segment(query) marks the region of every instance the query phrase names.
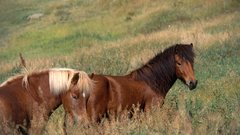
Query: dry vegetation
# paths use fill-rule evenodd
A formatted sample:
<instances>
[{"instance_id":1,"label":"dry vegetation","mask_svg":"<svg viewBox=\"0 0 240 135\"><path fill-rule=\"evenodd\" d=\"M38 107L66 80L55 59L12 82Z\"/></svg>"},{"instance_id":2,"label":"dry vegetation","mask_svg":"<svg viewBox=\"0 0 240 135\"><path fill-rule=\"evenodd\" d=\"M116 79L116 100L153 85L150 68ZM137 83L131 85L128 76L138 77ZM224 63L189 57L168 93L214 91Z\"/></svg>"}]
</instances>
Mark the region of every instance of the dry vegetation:
<instances>
[{"instance_id":1,"label":"dry vegetation","mask_svg":"<svg viewBox=\"0 0 240 135\"><path fill-rule=\"evenodd\" d=\"M240 134L240 75L240 22L240 0L198 0L194 1L186 0L179 1L179 0L160 1L148 0L117 0L113 1L109 0L55 0L51 1L43 0L9 0L0 2L0 82L2 82L11 76L25 72L19 65L19 59L18 55L21 51L27 61L27 65L30 71L53 67L68 67L83 70L89 73L95 72L96 73L116 75L124 75L142 65L157 53L170 45L178 43L193 43L196 54L195 73L199 81L199 85L195 91L189 91L179 80L172 88L166 98L163 108L155 108L148 114L135 115L131 120L125 118L110 122L105 120L99 125L91 125L90 127L80 124L66 130L71 134L164 134ZM55 111L47 124L43 134L59 135L64 133L62 130L64 111L61 107ZM43 13L42 18L29 20L28 21L27 17L36 13Z\"/></svg>"}]
</instances>

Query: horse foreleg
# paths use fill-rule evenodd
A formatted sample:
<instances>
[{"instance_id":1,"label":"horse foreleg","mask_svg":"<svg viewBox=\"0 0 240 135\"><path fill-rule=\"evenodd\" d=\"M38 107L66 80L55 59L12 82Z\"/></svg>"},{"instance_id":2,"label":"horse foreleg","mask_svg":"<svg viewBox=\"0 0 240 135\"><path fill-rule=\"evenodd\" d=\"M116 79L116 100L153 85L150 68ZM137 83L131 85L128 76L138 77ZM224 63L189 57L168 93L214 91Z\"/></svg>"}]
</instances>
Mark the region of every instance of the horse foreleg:
<instances>
[{"instance_id":1,"label":"horse foreleg","mask_svg":"<svg viewBox=\"0 0 240 135\"><path fill-rule=\"evenodd\" d=\"M146 101L144 108L144 112L150 112L153 107L162 107L162 106L164 103L164 99L161 97L156 97L152 98Z\"/></svg>"}]
</instances>

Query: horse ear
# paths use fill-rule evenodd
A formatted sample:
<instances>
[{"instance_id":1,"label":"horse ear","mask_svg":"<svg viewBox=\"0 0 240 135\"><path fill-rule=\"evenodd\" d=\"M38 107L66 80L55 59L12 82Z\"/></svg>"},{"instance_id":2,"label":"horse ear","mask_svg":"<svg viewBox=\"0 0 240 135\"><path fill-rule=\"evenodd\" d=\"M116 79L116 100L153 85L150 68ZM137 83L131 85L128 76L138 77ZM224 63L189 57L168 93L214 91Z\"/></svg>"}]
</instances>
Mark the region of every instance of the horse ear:
<instances>
[{"instance_id":1,"label":"horse ear","mask_svg":"<svg viewBox=\"0 0 240 135\"><path fill-rule=\"evenodd\" d=\"M71 84L76 85L79 79L79 73L74 73L74 74L71 80Z\"/></svg>"},{"instance_id":2,"label":"horse ear","mask_svg":"<svg viewBox=\"0 0 240 135\"><path fill-rule=\"evenodd\" d=\"M91 80L94 76L94 73L93 72L90 76Z\"/></svg>"}]
</instances>

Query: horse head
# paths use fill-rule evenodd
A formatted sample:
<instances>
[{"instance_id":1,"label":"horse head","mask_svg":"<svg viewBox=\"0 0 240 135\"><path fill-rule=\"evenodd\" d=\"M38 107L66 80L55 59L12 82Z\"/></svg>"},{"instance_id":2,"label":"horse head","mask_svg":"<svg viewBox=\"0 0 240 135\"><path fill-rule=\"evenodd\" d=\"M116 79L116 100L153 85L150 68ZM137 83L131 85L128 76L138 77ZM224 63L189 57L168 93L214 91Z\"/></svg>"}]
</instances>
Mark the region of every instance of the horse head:
<instances>
[{"instance_id":1,"label":"horse head","mask_svg":"<svg viewBox=\"0 0 240 135\"><path fill-rule=\"evenodd\" d=\"M175 53L174 57L175 59L176 73L177 77L185 83L189 88L191 90L195 89L197 85L197 81L198 82L195 77L194 72L193 64L194 62L194 54L192 50L193 46L192 42L190 45L176 45L175 49Z\"/></svg>"},{"instance_id":2,"label":"horse head","mask_svg":"<svg viewBox=\"0 0 240 135\"><path fill-rule=\"evenodd\" d=\"M65 110L66 115L65 116L65 123L67 120L67 124L72 124L76 121L82 121L86 119L87 118L86 113L86 105L89 95L89 94L93 87L93 81L88 77L87 73L81 71L77 71L72 74L71 74L69 78L68 89L66 92L61 95L63 106Z\"/></svg>"}]
</instances>

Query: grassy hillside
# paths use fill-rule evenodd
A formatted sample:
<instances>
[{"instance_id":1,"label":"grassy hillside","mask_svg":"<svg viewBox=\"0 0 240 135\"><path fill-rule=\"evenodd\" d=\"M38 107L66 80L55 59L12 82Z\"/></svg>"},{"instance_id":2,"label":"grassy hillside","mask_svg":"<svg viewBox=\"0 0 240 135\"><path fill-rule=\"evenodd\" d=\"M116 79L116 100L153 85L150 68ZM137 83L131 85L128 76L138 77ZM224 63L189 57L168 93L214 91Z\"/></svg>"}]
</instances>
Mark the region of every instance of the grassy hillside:
<instances>
[{"instance_id":1,"label":"grassy hillside","mask_svg":"<svg viewBox=\"0 0 240 135\"><path fill-rule=\"evenodd\" d=\"M151 0L53 0L9 0L0 2L0 83L9 77L17 74L24 73L19 64L19 58L18 54L22 53L26 60L28 68L32 71L53 67L68 67L83 70L89 73L95 72L96 73L116 75L124 75L139 67L160 51L169 46L178 43L193 43L196 54L195 73L199 83L196 91L190 91L179 80L173 87L168 94L163 108L156 108L146 116L137 116L132 120L125 120L115 121L111 123L105 122L100 126L95 126L89 129L81 125L67 130L72 134L84 133L89 134L177 134L240 134L240 57L240 0L170 0L166 1L162 0L157 1ZM63 134L61 130L55 130L62 127L64 109L60 108L53 114L43 134ZM29 19L30 16L41 12L42 17Z\"/></svg>"}]
</instances>

